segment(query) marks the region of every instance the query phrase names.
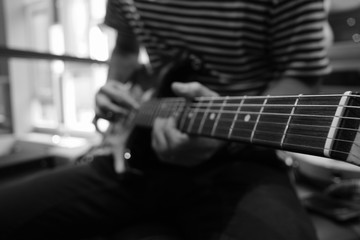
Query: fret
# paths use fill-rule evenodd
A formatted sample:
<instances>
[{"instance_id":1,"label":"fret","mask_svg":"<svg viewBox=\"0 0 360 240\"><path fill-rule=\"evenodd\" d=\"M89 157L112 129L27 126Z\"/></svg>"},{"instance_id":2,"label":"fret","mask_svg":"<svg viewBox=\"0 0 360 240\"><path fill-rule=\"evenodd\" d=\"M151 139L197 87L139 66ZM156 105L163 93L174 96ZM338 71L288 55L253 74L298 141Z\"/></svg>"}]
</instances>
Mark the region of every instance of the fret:
<instances>
[{"instance_id":1,"label":"fret","mask_svg":"<svg viewBox=\"0 0 360 240\"><path fill-rule=\"evenodd\" d=\"M240 103L237 108L230 126L229 131L227 137L229 139L231 139L233 130L234 128L235 122L237 121L239 113L240 113L241 109L245 99L246 99L246 96L245 96L241 99Z\"/></svg>"},{"instance_id":2,"label":"fret","mask_svg":"<svg viewBox=\"0 0 360 240\"><path fill-rule=\"evenodd\" d=\"M134 120L137 125L145 126L151 126L157 117L166 118L173 116L177 118L179 117L184 109L185 105L185 100L180 98L170 98L168 99L154 99L144 103L135 117Z\"/></svg>"},{"instance_id":3,"label":"fret","mask_svg":"<svg viewBox=\"0 0 360 240\"><path fill-rule=\"evenodd\" d=\"M205 101L207 100L202 100L204 104L205 103L207 102L207 106L205 112L203 114L203 118L202 116L201 120L198 130L198 134L201 134L202 133L205 121L207 118L209 113L210 107L212 103L213 99L211 98L212 99Z\"/></svg>"},{"instance_id":4,"label":"fret","mask_svg":"<svg viewBox=\"0 0 360 240\"><path fill-rule=\"evenodd\" d=\"M224 102L223 98L213 98L213 99L208 109L208 113L206 117L207 118L204 118L201 134L207 136L212 136L214 127L215 126L217 121L218 121L218 116L220 115L220 111L224 103Z\"/></svg>"},{"instance_id":5,"label":"fret","mask_svg":"<svg viewBox=\"0 0 360 240\"><path fill-rule=\"evenodd\" d=\"M179 100L178 99L175 105L174 112L173 116L175 117L176 121L177 120L181 114L181 113L184 109L185 105L185 100L183 99Z\"/></svg>"},{"instance_id":6,"label":"fret","mask_svg":"<svg viewBox=\"0 0 360 240\"><path fill-rule=\"evenodd\" d=\"M165 118L170 118L174 112L174 104L175 103L171 102L164 101L162 104L163 116Z\"/></svg>"},{"instance_id":7,"label":"fret","mask_svg":"<svg viewBox=\"0 0 360 240\"><path fill-rule=\"evenodd\" d=\"M165 104L163 99L159 100L156 108L154 109L150 109L148 110L152 110L152 117L151 121L153 122L155 119L155 118L159 117L163 118L165 117L164 110Z\"/></svg>"},{"instance_id":8,"label":"fret","mask_svg":"<svg viewBox=\"0 0 360 240\"><path fill-rule=\"evenodd\" d=\"M146 123L148 124L152 124L157 116L156 113L158 113L160 111L160 107L159 105L160 101L159 100L155 100L149 103L150 106L147 108L146 119Z\"/></svg>"},{"instance_id":9,"label":"fret","mask_svg":"<svg viewBox=\"0 0 360 240\"><path fill-rule=\"evenodd\" d=\"M241 112L237 113L237 119L233 126L232 135L231 139L233 140L242 141L246 141L246 142L250 141L250 140L252 133L252 129L254 129L255 121L259 113L264 100L263 98L259 98L247 97L247 98L243 100L243 102Z\"/></svg>"},{"instance_id":10,"label":"fret","mask_svg":"<svg viewBox=\"0 0 360 240\"><path fill-rule=\"evenodd\" d=\"M214 136L214 134L217 128L219 120L222 115L222 112L227 101L228 97L229 98L227 95L223 101L220 108L214 124L211 132L211 136Z\"/></svg>"},{"instance_id":11,"label":"fret","mask_svg":"<svg viewBox=\"0 0 360 240\"><path fill-rule=\"evenodd\" d=\"M143 104L139 110L139 111L134 120L136 124L140 125L141 126L148 126L149 124L149 108L153 108L154 106L151 102L147 102Z\"/></svg>"},{"instance_id":12,"label":"fret","mask_svg":"<svg viewBox=\"0 0 360 240\"><path fill-rule=\"evenodd\" d=\"M195 105L197 110L196 111L196 115L193 116L191 124L186 131L189 133L194 134L199 134L200 128L201 130L202 120L206 114L207 111L210 106L212 100L208 98L199 98L194 101L193 105Z\"/></svg>"},{"instance_id":13,"label":"fret","mask_svg":"<svg viewBox=\"0 0 360 240\"><path fill-rule=\"evenodd\" d=\"M180 131L185 131L186 128L188 123L189 119L191 119L192 110L190 104L188 103L186 103L184 107L184 109L181 115L178 127Z\"/></svg>"},{"instance_id":14,"label":"fret","mask_svg":"<svg viewBox=\"0 0 360 240\"><path fill-rule=\"evenodd\" d=\"M342 117L344 113L345 107L344 107L347 103L351 93L350 91L345 93L344 94L340 99L339 103L332 121L325 144L324 149L324 155L328 157L330 157L330 150L332 147L334 142L336 130L339 125L340 121L340 117Z\"/></svg>"},{"instance_id":15,"label":"fret","mask_svg":"<svg viewBox=\"0 0 360 240\"><path fill-rule=\"evenodd\" d=\"M256 119L256 121L253 129L251 134L250 141L252 144L254 136L257 126L259 122L259 120L266 104L268 99L266 97L265 99L262 106Z\"/></svg>"},{"instance_id":16,"label":"fret","mask_svg":"<svg viewBox=\"0 0 360 240\"><path fill-rule=\"evenodd\" d=\"M323 152L324 148L323 149L325 139L323 137L319 137L302 135L292 135L292 140L284 144L284 149L289 150L287 151L301 152L313 155L322 156L323 156Z\"/></svg>"},{"instance_id":17,"label":"fret","mask_svg":"<svg viewBox=\"0 0 360 240\"><path fill-rule=\"evenodd\" d=\"M339 122L339 125L335 132L335 136L333 139L333 143L331 147L330 156L337 159L345 159L350 162L357 163L359 164L359 148L360 144L359 137L359 128L360 106L360 102L357 96L351 95L353 96L348 96L348 98L345 105L339 105L345 108L344 109Z\"/></svg>"},{"instance_id":18,"label":"fret","mask_svg":"<svg viewBox=\"0 0 360 240\"><path fill-rule=\"evenodd\" d=\"M200 107L201 107L199 103L197 101L197 103L193 105L196 107L193 107L188 115L188 122L189 120L188 124L187 129L186 131L189 133L192 132L193 128L193 125L197 116L198 112L200 111Z\"/></svg>"},{"instance_id":19,"label":"fret","mask_svg":"<svg viewBox=\"0 0 360 240\"><path fill-rule=\"evenodd\" d=\"M296 97L288 97L284 98L280 97L269 97L262 111L261 118L260 118L256 128L256 132L254 133L253 142L254 143L270 145L276 147L280 147L283 138L283 134L287 126L290 114L293 108Z\"/></svg>"},{"instance_id":20,"label":"fret","mask_svg":"<svg viewBox=\"0 0 360 240\"><path fill-rule=\"evenodd\" d=\"M152 124L155 120L156 117L160 116L161 112L162 102L162 100L155 100L150 103L150 107L147 110L147 122L148 124Z\"/></svg>"},{"instance_id":21,"label":"fret","mask_svg":"<svg viewBox=\"0 0 360 240\"><path fill-rule=\"evenodd\" d=\"M214 136L225 139L229 139L229 132L232 126L234 121L233 121L235 117L240 104L241 100L240 98L235 98L227 97L226 102L227 103L222 106L221 115L218 119L216 125L216 127L212 129L212 136Z\"/></svg>"},{"instance_id":22,"label":"fret","mask_svg":"<svg viewBox=\"0 0 360 240\"><path fill-rule=\"evenodd\" d=\"M311 154L319 155L323 155L326 141L339 101L341 97L337 96L333 96L318 98L320 97L303 95L299 100L291 120L291 125L288 126L286 139L284 139L283 148L293 150L294 146L298 146L298 150L304 151L311 150Z\"/></svg>"},{"instance_id":23,"label":"fret","mask_svg":"<svg viewBox=\"0 0 360 240\"><path fill-rule=\"evenodd\" d=\"M295 101L295 102L291 110L291 112L288 118L288 120L286 124L284 132L282 136L281 143L280 141L280 146L282 149L283 145L287 132L288 128L291 122L292 117L294 113L296 107L298 103L299 99L302 95L303 94L299 94Z\"/></svg>"}]
</instances>

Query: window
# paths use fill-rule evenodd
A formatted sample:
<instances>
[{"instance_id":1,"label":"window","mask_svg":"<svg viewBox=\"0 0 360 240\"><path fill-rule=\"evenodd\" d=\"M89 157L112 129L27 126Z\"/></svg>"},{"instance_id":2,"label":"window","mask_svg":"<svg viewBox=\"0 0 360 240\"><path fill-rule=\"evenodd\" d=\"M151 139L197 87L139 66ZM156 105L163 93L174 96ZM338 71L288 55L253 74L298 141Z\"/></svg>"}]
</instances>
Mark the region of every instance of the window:
<instances>
[{"instance_id":1,"label":"window","mask_svg":"<svg viewBox=\"0 0 360 240\"><path fill-rule=\"evenodd\" d=\"M10 91L8 75L8 64L6 60L7 59L0 59L0 134L7 134L12 132L12 122L11 118L10 99L9 91ZM5 29L4 18L3 14L0 14L0 44L4 46L6 41L5 36ZM0 6L0 13L3 13L3 6L1 1Z\"/></svg>"},{"instance_id":2,"label":"window","mask_svg":"<svg viewBox=\"0 0 360 240\"><path fill-rule=\"evenodd\" d=\"M75 135L91 134L95 132L92 122L94 111L94 94L105 81L107 73L107 60L114 43L114 32L102 24L106 7L106 0L73 0L69 1L57 0L4 0L4 6L6 22L7 48L59 55L82 59L94 59L99 61L94 63L81 61L74 61L27 58L10 58L8 63L11 93L11 104L13 111L13 117L14 133L18 135L26 134L30 132L46 132ZM4 96L1 92L4 87L0 77L0 96ZM0 127L2 113L3 109L0 108Z\"/></svg>"}]
</instances>

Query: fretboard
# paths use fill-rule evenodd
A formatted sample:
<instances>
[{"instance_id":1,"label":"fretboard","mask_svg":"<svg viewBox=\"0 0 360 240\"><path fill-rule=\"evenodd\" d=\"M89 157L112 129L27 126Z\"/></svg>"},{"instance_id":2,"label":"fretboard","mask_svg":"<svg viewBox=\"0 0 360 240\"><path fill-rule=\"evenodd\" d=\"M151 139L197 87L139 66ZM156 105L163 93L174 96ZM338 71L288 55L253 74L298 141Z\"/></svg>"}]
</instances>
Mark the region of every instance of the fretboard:
<instances>
[{"instance_id":1,"label":"fretboard","mask_svg":"<svg viewBox=\"0 0 360 240\"><path fill-rule=\"evenodd\" d=\"M177 119L178 129L189 134L203 136L267 146L279 149L333 158L350 162L360 166L359 134L360 106L359 96L349 92L343 94L319 95L272 96L214 97L206 97L196 98L193 102L188 102L181 98L171 98L155 99L145 103L140 109L135 119L136 124L150 128L157 117L167 118L173 116Z\"/></svg>"}]
</instances>

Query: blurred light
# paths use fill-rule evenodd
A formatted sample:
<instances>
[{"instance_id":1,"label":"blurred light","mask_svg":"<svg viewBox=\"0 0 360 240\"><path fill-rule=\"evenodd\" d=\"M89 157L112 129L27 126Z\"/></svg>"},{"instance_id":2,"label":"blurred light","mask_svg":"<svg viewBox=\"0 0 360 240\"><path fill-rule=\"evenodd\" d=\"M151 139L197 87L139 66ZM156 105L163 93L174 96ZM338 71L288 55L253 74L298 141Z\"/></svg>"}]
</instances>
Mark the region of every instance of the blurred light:
<instances>
[{"instance_id":1,"label":"blurred light","mask_svg":"<svg viewBox=\"0 0 360 240\"><path fill-rule=\"evenodd\" d=\"M59 60L56 60L52 61L52 69L54 73L59 75L63 74L65 69L65 65L63 61Z\"/></svg>"},{"instance_id":2,"label":"blurred light","mask_svg":"<svg viewBox=\"0 0 360 240\"><path fill-rule=\"evenodd\" d=\"M108 128L110 124L111 123L107 120L101 118L97 120L97 125L98 129L102 132L106 132L106 131Z\"/></svg>"},{"instance_id":3,"label":"blurred light","mask_svg":"<svg viewBox=\"0 0 360 240\"><path fill-rule=\"evenodd\" d=\"M127 151L124 153L124 159L129 160L131 157L131 153Z\"/></svg>"},{"instance_id":4,"label":"blurred light","mask_svg":"<svg viewBox=\"0 0 360 240\"><path fill-rule=\"evenodd\" d=\"M68 43L66 50L71 52L71 55L74 55L78 57L88 57L88 50L89 46L88 43L88 39L86 35L89 27L89 11L88 7L89 1L63 1L70 5L69 6L67 16L68 22L71 26L66 33L67 34L66 38ZM76 39L76 41L72 41Z\"/></svg>"},{"instance_id":5,"label":"blurred light","mask_svg":"<svg viewBox=\"0 0 360 240\"><path fill-rule=\"evenodd\" d=\"M61 137L59 135L56 135L52 136L52 142L55 144L59 144L61 141Z\"/></svg>"},{"instance_id":6,"label":"blurred light","mask_svg":"<svg viewBox=\"0 0 360 240\"><path fill-rule=\"evenodd\" d=\"M144 65L149 64L149 57L145 48L143 47L141 47L139 53L139 57L138 59L139 63L144 64Z\"/></svg>"},{"instance_id":7,"label":"blurred light","mask_svg":"<svg viewBox=\"0 0 360 240\"><path fill-rule=\"evenodd\" d=\"M294 165L294 161L292 157L291 156L287 156L284 161L286 165L290 167Z\"/></svg>"},{"instance_id":8,"label":"blurred light","mask_svg":"<svg viewBox=\"0 0 360 240\"><path fill-rule=\"evenodd\" d=\"M53 136L52 137L52 143L60 147L70 148L74 148L83 146L86 144L86 140L82 138L73 137L67 136L63 136L55 135Z\"/></svg>"},{"instance_id":9,"label":"blurred light","mask_svg":"<svg viewBox=\"0 0 360 240\"><path fill-rule=\"evenodd\" d=\"M98 19L103 19L105 15L106 11L106 1L102 0L101 1L97 0L91 0L91 14L93 18Z\"/></svg>"},{"instance_id":10,"label":"blurred light","mask_svg":"<svg viewBox=\"0 0 360 240\"><path fill-rule=\"evenodd\" d=\"M356 25L356 19L351 17L347 19L347 22L348 26L352 27Z\"/></svg>"},{"instance_id":11,"label":"blurred light","mask_svg":"<svg viewBox=\"0 0 360 240\"><path fill-rule=\"evenodd\" d=\"M50 27L49 32L50 45L49 48L51 53L59 55L63 55L65 53L64 34L62 26L59 24L54 24Z\"/></svg>"},{"instance_id":12,"label":"blurred light","mask_svg":"<svg viewBox=\"0 0 360 240\"><path fill-rule=\"evenodd\" d=\"M106 61L109 57L108 43L106 35L101 31L100 27L96 25L96 26L91 27L89 35L89 41L90 47L89 49L91 58L99 60Z\"/></svg>"},{"instance_id":13,"label":"blurred light","mask_svg":"<svg viewBox=\"0 0 360 240\"><path fill-rule=\"evenodd\" d=\"M352 39L353 37L353 41L356 43L359 43L360 41L360 34L358 33L354 34L353 33Z\"/></svg>"},{"instance_id":14,"label":"blurred light","mask_svg":"<svg viewBox=\"0 0 360 240\"><path fill-rule=\"evenodd\" d=\"M62 26L59 24L55 24L50 27L49 32L50 45L49 48L51 53L58 55L62 55L65 53L64 34ZM63 61L58 60L54 60L53 62L52 60L52 68L55 74L62 74L64 71L64 65Z\"/></svg>"}]
</instances>

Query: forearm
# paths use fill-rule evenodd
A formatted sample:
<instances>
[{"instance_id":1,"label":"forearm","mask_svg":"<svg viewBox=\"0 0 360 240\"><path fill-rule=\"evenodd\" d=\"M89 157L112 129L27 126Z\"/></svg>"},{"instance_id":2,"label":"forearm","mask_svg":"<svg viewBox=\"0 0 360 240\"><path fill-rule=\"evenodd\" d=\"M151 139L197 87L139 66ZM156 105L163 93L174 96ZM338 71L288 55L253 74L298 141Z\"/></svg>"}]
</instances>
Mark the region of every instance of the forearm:
<instances>
[{"instance_id":1,"label":"forearm","mask_svg":"<svg viewBox=\"0 0 360 240\"><path fill-rule=\"evenodd\" d=\"M134 54L123 54L123 55L116 51L113 51L109 64L108 76L108 80L115 80L121 82L126 82L138 66L138 61L137 54L133 53Z\"/></svg>"},{"instance_id":2,"label":"forearm","mask_svg":"<svg viewBox=\"0 0 360 240\"><path fill-rule=\"evenodd\" d=\"M139 49L138 45L135 40L125 35L118 34L115 47L114 47L109 63L108 80L115 80L121 82L126 82L132 74L138 67L139 63L138 62L138 53Z\"/></svg>"}]
</instances>

